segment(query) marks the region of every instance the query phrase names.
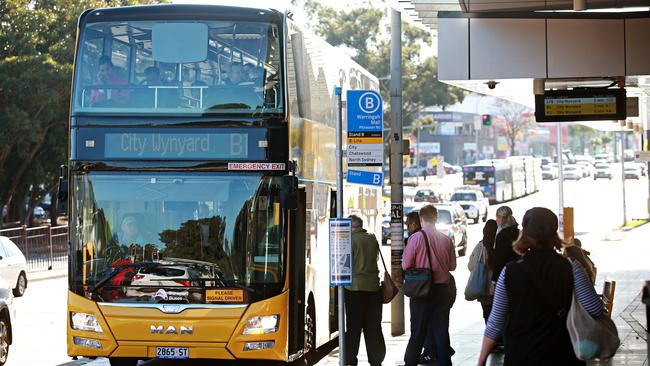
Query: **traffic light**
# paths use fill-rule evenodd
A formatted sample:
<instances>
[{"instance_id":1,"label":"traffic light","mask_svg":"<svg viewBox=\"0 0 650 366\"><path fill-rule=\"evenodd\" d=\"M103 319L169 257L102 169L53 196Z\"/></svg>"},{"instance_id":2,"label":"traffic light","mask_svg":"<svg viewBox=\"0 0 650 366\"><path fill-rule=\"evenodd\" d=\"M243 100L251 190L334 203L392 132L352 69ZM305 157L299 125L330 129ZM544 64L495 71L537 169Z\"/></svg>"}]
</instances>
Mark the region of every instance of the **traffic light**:
<instances>
[{"instance_id":1,"label":"traffic light","mask_svg":"<svg viewBox=\"0 0 650 366\"><path fill-rule=\"evenodd\" d=\"M491 126L492 120L492 118L490 114L483 114L482 117L482 124L485 126Z\"/></svg>"}]
</instances>

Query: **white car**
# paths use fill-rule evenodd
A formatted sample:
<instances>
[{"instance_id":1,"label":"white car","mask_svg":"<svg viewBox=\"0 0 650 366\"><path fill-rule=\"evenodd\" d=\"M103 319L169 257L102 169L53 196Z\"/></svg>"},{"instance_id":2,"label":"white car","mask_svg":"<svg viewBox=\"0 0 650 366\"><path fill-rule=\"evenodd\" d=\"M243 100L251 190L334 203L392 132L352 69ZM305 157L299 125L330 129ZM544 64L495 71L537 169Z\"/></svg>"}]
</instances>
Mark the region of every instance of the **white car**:
<instances>
[{"instance_id":1,"label":"white car","mask_svg":"<svg viewBox=\"0 0 650 366\"><path fill-rule=\"evenodd\" d=\"M161 266L139 268L132 280L131 285L136 286L148 286L171 287L182 286L189 287L190 274L187 268L182 266L173 266L159 265Z\"/></svg>"},{"instance_id":2,"label":"white car","mask_svg":"<svg viewBox=\"0 0 650 366\"><path fill-rule=\"evenodd\" d=\"M578 180L582 179L584 175L583 170L579 166L575 165L567 165L563 166L563 174L564 180Z\"/></svg>"},{"instance_id":3,"label":"white car","mask_svg":"<svg viewBox=\"0 0 650 366\"><path fill-rule=\"evenodd\" d=\"M457 190L451 197L450 201L460 204L464 211L468 219L472 219L477 224L480 218L483 222L487 221L489 201L483 194L481 191L475 190Z\"/></svg>"},{"instance_id":4,"label":"white car","mask_svg":"<svg viewBox=\"0 0 650 366\"><path fill-rule=\"evenodd\" d=\"M606 178L610 180L612 179L612 172L609 163L602 162L598 162L595 166L595 171L593 177L594 181L598 178Z\"/></svg>"},{"instance_id":5,"label":"white car","mask_svg":"<svg viewBox=\"0 0 650 366\"><path fill-rule=\"evenodd\" d=\"M588 177L593 175L594 171L593 165L590 162L586 161L578 161L577 164L579 166L583 169L584 173L586 173L585 177Z\"/></svg>"},{"instance_id":6,"label":"white car","mask_svg":"<svg viewBox=\"0 0 650 366\"><path fill-rule=\"evenodd\" d=\"M542 166L542 179L547 180L553 180L558 178L558 168L556 167L551 164L547 164L547 165Z\"/></svg>"},{"instance_id":7,"label":"white car","mask_svg":"<svg viewBox=\"0 0 650 366\"><path fill-rule=\"evenodd\" d=\"M641 168L637 165L633 163L625 163L624 168L624 175L626 179L634 179L638 180L642 177L642 172Z\"/></svg>"},{"instance_id":8,"label":"white car","mask_svg":"<svg viewBox=\"0 0 650 366\"><path fill-rule=\"evenodd\" d=\"M0 236L0 276L5 279L8 283L13 285L13 293L15 297L20 297L24 295L27 285L27 273L26 259L21 251L9 238Z\"/></svg>"}]
</instances>

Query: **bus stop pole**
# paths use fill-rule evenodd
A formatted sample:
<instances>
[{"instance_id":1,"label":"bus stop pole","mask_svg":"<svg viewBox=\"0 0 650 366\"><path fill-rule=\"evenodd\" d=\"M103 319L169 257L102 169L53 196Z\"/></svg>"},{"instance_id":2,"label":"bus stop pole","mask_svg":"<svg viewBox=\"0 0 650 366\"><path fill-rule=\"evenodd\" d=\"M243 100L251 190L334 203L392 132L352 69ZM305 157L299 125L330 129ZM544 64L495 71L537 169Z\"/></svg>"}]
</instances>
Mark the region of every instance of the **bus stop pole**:
<instances>
[{"instance_id":1,"label":"bus stop pole","mask_svg":"<svg viewBox=\"0 0 650 366\"><path fill-rule=\"evenodd\" d=\"M402 69L401 46L401 12L391 8L391 51L390 66L391 72L390 83L391 113L390 162L391 206L391 276L401 289L403 281L402 279L401 262L404 247L403 214L403 162L404 144L402 140ZM404 309L404 297L401 290L391 302L391 335L396 336L403 335L405 330Z\"/></svg>"},{"instance_id":2,"label":"bus stop pole","mask_svg":"<svg viewBox=\"0 0 650 366\"><path fill-rule=\"evenodd\" d=\"M343 218L343 164L342 141L342 135L343 131L342 124L342 92L341 87L336 87L336 118L337 122L336 127L336 160L337 164L336 173L336 205L338 218ZM345 311L344 286L337 286L338 300L338 318L339 362L339 366L345 366L345 354Z\"/></svg>"}]
</instances>

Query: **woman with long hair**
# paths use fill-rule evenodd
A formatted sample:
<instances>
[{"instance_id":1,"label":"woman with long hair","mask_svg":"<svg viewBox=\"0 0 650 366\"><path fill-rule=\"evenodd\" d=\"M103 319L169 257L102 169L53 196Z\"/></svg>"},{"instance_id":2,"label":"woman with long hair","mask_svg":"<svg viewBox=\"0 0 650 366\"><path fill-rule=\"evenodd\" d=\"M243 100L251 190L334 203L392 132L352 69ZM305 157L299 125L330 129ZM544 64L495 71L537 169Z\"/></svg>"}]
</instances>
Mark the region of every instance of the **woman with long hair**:
<instances>
[{"instance_id":1,"label":"woman with long hair","mask_svg":"<svg viewBox=\"0 0 650 366\"><path fill-rule=\"evenodd\" d=\"M488 278L490 278L493 265L494 255L494 246L497 229L498 226L495 220L490 219L485 224L483 230L483 239L476 245L471 254L468 263L468 270L473 273L479 260L483 257L484 261L488 270ZM492 307L492 295L483 296L478 299L483 309L483 316L486 324Z\"/></svg>"},{"instance_id":2,"label":"woman with long hair","mask_svg":"<svg viewBox=\"0 0 650 366\"><path fill-rule=\"evenodd\" d=\"M541 207L536 207L527 211L523 219L521 236L514 244L514 248L522 258L506 265L499 275L492 309L484 335L478 366L484 366L489 354L504 329L505 347L504 366L586 365L586 363L577 359L574 353L566 324L567 314L571 304L574 292L579 303L594 318L604 313L603 303L597 296L589 278L577 260L568 261L559 254L563 244L557 234L558 218L552 211Z\"/></svg>"}]
</instances>

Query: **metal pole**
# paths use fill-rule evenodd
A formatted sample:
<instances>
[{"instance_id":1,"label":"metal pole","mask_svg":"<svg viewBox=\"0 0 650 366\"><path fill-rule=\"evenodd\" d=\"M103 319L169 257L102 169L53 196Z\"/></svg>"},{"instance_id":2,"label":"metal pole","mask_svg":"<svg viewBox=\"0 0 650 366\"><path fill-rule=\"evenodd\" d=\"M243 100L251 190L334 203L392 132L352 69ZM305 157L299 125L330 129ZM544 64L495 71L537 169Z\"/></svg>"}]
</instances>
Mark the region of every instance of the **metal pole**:
<instances>
[{"instance_id":1,"label":"metal pole","mask_svg":"<svg viewBox=\"0 0 650 366\"><path fill-rule=\"evenodd\" d=\"M403 282L401 266L401 261L404 248L403 234L403 163L402 158L403 154L402 127L402 91L401 26L401 15L399 11L391 8L391 56L390 60L391 76L390 84L391 110L392 115L391 124L390 172L391 194L391 276L400 288ZM391 335L396 336L404 334L405 329L404 310L404 297L401 290L391 303Z\"/></svg>"},{"instance_id":2,"label":"metal pole","mask_svg":"<svg viewBox=\"0 0 650 366\"><path fill-rule=\"evenodd\" d=\"M419 165L420 161L419 157L421 144L420 143L420 130L421 126L416 126L416 132L417 148L415 152L416 170L415 168L416 176L416 185L419 185Z\"/></svg>"},{"instance_id":3,"label":"metal pole","mask_svg":"<svg viewBox=\"0 0 650 366\"><path fill-rule=\"evenodd\" d=\"M342 124L342 94L341 87L336 87L336 94L337 123L336 128L336 156L337 166L336 173L337 179L336 184L337 188L336 195L337 217L342 218L343 216L343 164L342 141L342 135L343 131ZM345 321L344 286L337 286L338 298L338 316L339 350L339 366L345 366Z\"/></svg>"},{"instance_id":4,"label":"metal pole","mask_svg":"<svg viewBox=\"0 0 650 366\"><path fill-rule=\"evenodd\" d=\"M626 206L625 179L624 165L625 159L625 132L621 130L620 134L621 144L621 149L620 153L621 161L622 184L622 193L623 197L622 201L623 207L623 226L625 226L627 222Z\"/></svg>"},{"instance_id":5,"label":"metal pole","mask_svg":"<svg viewBox=\"0 0 650 366\"><path fill-rule=\"evenodd\" d=\"M558 175L559 181L558 185L559 201L559 207L558 216L563 217L564 200L563 193L563 178L564 180L563 171L563 161L562 144L562 140L561 123L556 122L557 141L556 145L558 157Z\"/></svg>"}]
</instances>

